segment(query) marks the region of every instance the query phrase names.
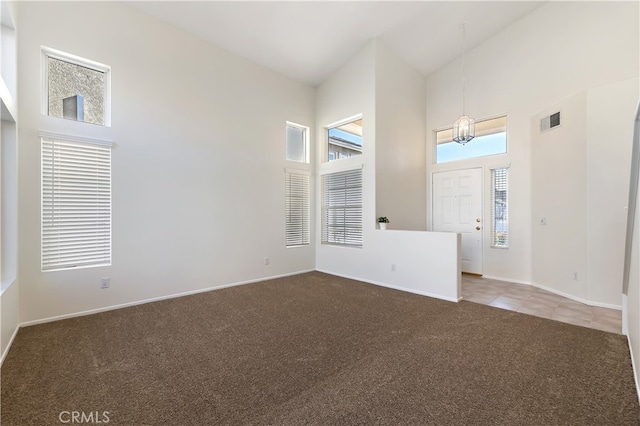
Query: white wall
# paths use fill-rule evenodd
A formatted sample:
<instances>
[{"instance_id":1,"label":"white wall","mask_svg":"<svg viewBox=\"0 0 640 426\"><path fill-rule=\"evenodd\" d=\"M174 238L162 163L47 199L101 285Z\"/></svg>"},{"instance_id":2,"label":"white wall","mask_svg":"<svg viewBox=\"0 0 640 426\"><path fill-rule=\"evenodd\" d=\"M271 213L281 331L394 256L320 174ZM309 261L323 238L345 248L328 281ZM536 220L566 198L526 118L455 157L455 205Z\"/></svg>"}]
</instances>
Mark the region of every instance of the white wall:
<instances>
[{"instance_id":1,"label":"white wall","mask_svg":"<svg viewBox=\"0 0 640 426\"><path fill-rule=\"evenodd\" d=\"M17 273L18 220L17 207L18 186L17 175L17 99L16 70L17 66L16 49L16 21L17 17L16 4L12 2L0 1L0 19L1 23L0 40L0 100L2 111L2 121L0 121L0 306L0 364L6 355L11 341L17 331L19 322L18 307L19 284Z\"/></svg>"},{"instance_id":2,"label":"white wall","mask_svg":"<svg viewBox=\"0 0 640 426\"><path fill-rule=\"evenodd\" d=\"M532 158L533 268L532 282L538 286L575 297L589 303L611 307L620 307L625 237L631 149L629 142L632 138L634 111L639 98L638 78L634 78L584 91L546 110L532 119ZM560 127L541 134L538 129L540 118L556 111L561 111L562 122ZM547 219L547 225L541 226L538 220L543 217Z\"/></svg>"},{"instance_id":3,"label":"white wall","mask_svg":"<svg viewBox=\"0 0 640 426\"><path fill-rule=\"evenodd\" d=\"M587 179L587 258L588 274L587 291L588 299L612 305L621 305L620 295L623 270L627 215L631 150L634 114L640 97L640 89L638 77L632 79L587 90Z\"/></svg>"},{"instance_id":4,"label":"white wall","mask_svg":"<svg viewBox=\"0 0 640 426\"><path fill-rule=\"evenodd\" d=\"M0 360L5 356L11 340L16 332L19 323L18 310L19 283L17 275L17 252L18 248L17 233L18 222L17 209L18 186L17 177L16 122L0 121L0 182L1 192L0 215L0 254L1 258L0 267Z\"/></svg>"},{"instance_id":5,"label":"white wall","mask_svg":"<svg viewBox=\"0 0 640 426\"><path fill-rule=\"evenodd\" d=\"M13 284L5 289L0 296L0 312L1 316L0 343L2 350L0 353L0 359L3 360L7 353L10 345L18 330L19 318L19 287L16 281Z\"/></svg>"},{"instance_id":6,"label":"white wall","mask_svg":"<svg viewBox=\"0 0 640 426\"><path fill-rule=\"evenodd\" d=\"M532 282L536 284L587 300L587 179L587 97L585 91L532 117L531 124L532 224L534 230L532 234ZM561 111L561 126L540 134L539 127L540 118ZM546 219L546 226L540 223L542 218ZM620 301L621 287L618 293Z\"/></svg>"},{"instance_id":7,"label":"white wall","mask_svg":"<svg viewBox=\"0 0 640 426\"><path fill-rule=\"evenodd\" d=\"M3 291L17 279L17 249L18 245L17 236L18 219L17 210L18 191L17 170L18 155L17 150L17 138L16 123L3 120L0 125L0 173L0 185L2 197L0 205L0 253L1 257L0 268L0 287Z\"/></svg>"},{"instance_id":8,"label":"white wall","mask_svg":"<svg viewBox=\"0 0 640 426\"><path fill-rule=\"evenodd\" d=\"M284 167L299 167L285 162L285 124L287 120L313 127L315 94L312 88L279 75L185 33L119 2L48 3L20 2L19 66L21 103L19 179L20 183L20 318L24 322L87 311L159 297L314 269L315 246L285 249L284 198ZM40 269L40 155L39 130L57 131L115 141L112 158L113 226L113 264L109 267L42 273ZM112 128L106 128L42 116L40 112L40 46L47 46L112 66ZM100 290L100 277L111 276L111 289ZM263 265L264 256L270 257L270 266Z\"/></svg>"},{"instance_id":9,"label":"white wall","mask_svg":"<svg viewBox=\"0 0 640 426\"><path fill-rule=\"evenodd\" d=\"M416 73L391 64L385 49L373 41L318 89L314 116L314 89L280 76L175 29L121 3L45 3L20 2L20 164L20 321L31 321L314 268L314 257L318 269L453 298L459 285L456 266L446 266L446 289L427 283L431 268L455 257L459 243L456 236L425 233L382 232L375 229L376 214L394 215L376 211L376 172L397 169L403 158L392 158L393 165L377 158L377 152L389 154L382 137L393 143L404 136L385 115L397 93L379 77ZM431 75L426 84L427 161L429 173L461 167L485 167L485 192L489 193L489 166L510 164L511 244L510 250L490 250L485 239L485 275L525 282L532 282L532 212L531 118L541 111L585 90L638 77L638 5L634 3L548 3L468 53L467 112L477 118L509 113L509 154L451 165L433 165L433 130L447 126L460 114L460 60ZM113 153L113 267L61 272L40 273L40 235L39 130L65 132L116 141ZM319 245L319 224L313 223L316 239L309 248L284 249L283 168L295 166L284 161L284 122L288 120L318 128L357 114L364 115L364 155L333 164L318 163L320 173L344 167L363 166L365 247L360 250ZM92 127L40 115L40 45L52 47L113 66L112 128ZM98 283L103 276L111 276L112 288L100 291ZM596 286L588 292L603 300L609 293ZM393 259L411 259L397 262L398 272L387 277ZM423 268L414 268L415 252L422 254ZM415 226L401 213L395 213L409 227ZM590 245L598 243L595 235L586 235ZM262 265L265 255L272 259L269 267ZM404 98L409 106L416 102L414 98ZM314 150L322 155L322 143ZM408 86L419 86L418 78ZM322 129L315 136L323 140ZM403 252L402 243L412 251Z\"/></svg>"},{"instance_id":10,"label":"white wall","mask_svg":"<svg viewBox=\"0 0 640 426\"><path fill-rule=\"evenodd\" d=\"M532 283L534 275L544 274L545 265L531 263L542 254L534 252L532 232L538 232L537 217L531 214L537 208L532 205L532 189L537 183L532 163L532 118L545 110L587 90L635 78L640 74L638 4L633 2L549 2L467 53L467 112L477 119L503 114L508 115L508 154L439 165L434 164L434 130L449 126L461 112L461 62L460 58L427 78L427 158L428 172L480 166L485 169L485 200L489 199L489 167L510 164L510 248L506 250L489 249L488 232L484 242L484 275L519 282ZM586 290L586 280L582 287L576 288L575 297L586 296L591 302L607 304L612 301L610 291L599 287ZM611 170L629 166L618 164L619 154L607 158L604 167ZM579 238L591 246L606 243L587 233L585 223L585 234ZM573 167L584 168L584 162L571 161L563 174L577 175ZM565 270L554 272L553 282L567 279ZM570 253L557 249L555 257L571 257ZM574 213L580 218L587 206L586 197L581 211ZM485 202L484 217L489 218L490 206ZM587 133L583 142L599 137ZM586 132L598 131L585 122ZM585 260L575 267L584 270ZM568 279L572 280L573 270L569 270Z\"/></svg>"},{"instance_id":11,"label":"white wall","mask_svg":"<svg viewBox=\"0 0 640 426\"><path fill-rule=\"evenodd\" d=\"M388 227L393 229L426 231L426 175L425 136L426 118L425 89L426 79L420 73L394 54L382 43L378 41L376 51L375 85L376 133L376 216L387 216L391 222Z\"/></svg>"},{"instance_id":12,"label":"white wall","mask_svg":"<svg viewBox=\"0 0 640 426\"><path fill-rule=\"evenodd\" d=\"M348 168L363 167L363 248L340 247L320 244L320 222L316 227L317 241L316 266L318 270L440 298L457 301L460 296L459 238L457 234L407 231L381 231L376 229L376 165L377 145L388 142L378 138L378 120L384 119L377 113L393 106L385 106L378 111L377 103L389 101L386 95L378 99L376 90L378 42L374 40L367 45L353 58L319 87L317 92L316 121L319 128L317 136L319 142L326 137L323 127L354 115L363 114L363 155L333 162L319 162L318 169L321 174ZM318 143L318 158L326 158L323 154L325 147ZM315 211L320 218L320 204ZM392 271L392 264L396 264L396 271ZM390 67L384 70L388 73L392 71Z\"/></svg>"},{"instance_id":13,"label":"white wall","mask_svg":"<svg viewBox=\"0 0 640 426\"><path fill-rule=\"evenodd\" d=\"M636 387L640 396L640 389L638 385L640 382L640 208L636 208L635 224L633 234L628 293L626 297L626 309L623 313L624 317L622 322L626 323L627 332L636 382ZM640 198L640 186L638 192L638 198Z\"/></svg>"}]
</instances>

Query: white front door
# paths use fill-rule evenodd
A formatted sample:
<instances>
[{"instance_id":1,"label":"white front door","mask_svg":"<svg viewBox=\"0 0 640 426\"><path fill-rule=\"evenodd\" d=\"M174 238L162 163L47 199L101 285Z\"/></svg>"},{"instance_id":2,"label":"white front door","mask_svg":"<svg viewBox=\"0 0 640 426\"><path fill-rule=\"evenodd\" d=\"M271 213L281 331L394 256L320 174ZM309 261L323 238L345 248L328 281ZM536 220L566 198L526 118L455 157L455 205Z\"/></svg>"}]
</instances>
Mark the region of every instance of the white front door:
<instances>
[{"instance_id":1,"label":"white front door","mask_svg":"<svg viewBox=\"0 0 640 426\"><path fill-rule=\"evenodd\" d=\"M483 230L484 226L482 218L482 168L477 168L470 169L433 173L432 208L433 230L443 232L454 232L462 234L462 271L477 274L482 274L482 252Z\"/></svg>"}]
</instances>

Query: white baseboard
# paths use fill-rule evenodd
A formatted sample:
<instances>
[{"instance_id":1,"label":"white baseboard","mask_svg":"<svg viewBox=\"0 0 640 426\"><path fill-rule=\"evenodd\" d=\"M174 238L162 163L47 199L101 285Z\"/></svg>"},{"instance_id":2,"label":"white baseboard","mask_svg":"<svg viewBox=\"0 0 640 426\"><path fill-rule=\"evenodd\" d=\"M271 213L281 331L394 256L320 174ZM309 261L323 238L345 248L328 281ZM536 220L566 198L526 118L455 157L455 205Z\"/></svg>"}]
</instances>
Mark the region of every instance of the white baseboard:
<instances>
[{"instance_id":1,"label":"white baseboard","mask_svg":"<svg viewBox=\"0 0 640 426\"><path fill-rule=\"evenodd\" d=\"M630 354L635 385L636 387L636 392L639 403L640 401L640 386L638 380L638 371L636 367L635 360L633 352L633 350L630 339L628 333L626 336Z\"/></svg>"},{"instance_id":2,"label":"white baseboard","mask_svg":"<svg viewBox=\"0 0 640 426\"><path fill-rule=\"evenodd\" d=\"M537 283L531 283L532 286L536 287L549 292L574 300L587 305L612 309L618 310L622 310L622 306L620 305L609 304L592 301L580 298L576 296L554 289L545 286Z\"/></svg>"},{"instance_id":3,"label":"white baseboard","mask_svg":"<svg viewBox=\"0 0 640 426\"><path fill-rule=\"evenodd\" d=\"M628 316L627 318L628 312L628 297L625 293L622 296L622 334L628 336Z\"/></svg>"},{"instance_id":4,"label":"white baseboard","mask_svg":"<svg viewBox=\"0 0 640 426\"><path fill-rule=\"evenodd\" d=\"M338 274L328 271L313 269L308 269L289 273L232 283L218 286L184 292L152 298L83 311L23 322L18 325L0 360L0 366L1 366L20 328L77 317L89 315L153 302L175 298L227 288L259 282L316 271L364 282L380 286L438 299L458 303L463 298L450 298L440 295L392 285L385 283L364 279L356 277Z\"/></svg>"},{"instance_id":5,"label":"white baseboard","mask_svg":"<svg viewBox=\"0 0 640 426\"><path fill-rule=\"evenodd\" d=\"M115 305L67 314L19 323L19 327L25 327L66 319L94 314L134 306L159 301L181 297L216 290L243 285L275 279L314 271L316 269L310 269L295 272L265 277L222 285L162 296L146 299Z\"/></svg>"},{"instance_id":6,"label":"white baseboard","mask_svg":"<svg viewBox=\"0 0 640 426\"><path fill-rule=\"evenodd\" d=\"M1 368L3 364L6 357L19 330L21 326L18 324L15 329L5 349L0 358L0 366Z\"/></svg>"},{"instance_id":7,"label":"white baseboard","mask_svg":"<svg viewBox=\"0 0 640 426\"><path fill-rule=\"evenodd\" d=\"M520 280L516 280L508 278L485 275L482 275L482 278L490 279L492 280L501 281L520 284L527 285L531 285L533 284L529 281Z\"/></svg>"},{"instance_id":8,"label":"white baseboard","mask_svg":"<svg viewBox=\"0 0 640 426\"><path fill-rule=\"evenodd\" d=\"M630 337L628 329L628 320L627 316L628 310L628 296L623 293L622 300L623 311L622 314L622 319L623 325L622 329L623 335L627 336L627 340L631 361L632 367L638 400L640 403L640 385L638 379L638 370L636 364Z\"/></svg>"},{"instance_id":9,"label":"white baseboard","mask_svg":"<svg viewBox=\"0 0 640 426\"><path fill-rule=\"evenodd\" d=\"M433 293L425 292L409 288L397 286L372 280L365 279L360 277L351 276L343 274L340 274L333 272L319 269L316 271L332 275L363 282L379 286L402 291L420 295L438 299L458 303L463 297L457 298L452 298L440 295Z\"/></svg>"},{"instance_id":10,"label":"white baseboard","mask_svg":"<svg viewBox=\"0 0 640 426\"><path fill-rule=\"evenodd\" d=\"M515 280L507 278L502 277L498 277L483 275L483 278L514 283L533 286L540 289L556 294L569 299L574 300L587 305L592 306L619 310L623 309L621 305L608 304L587 300L540 284L533 282L521 280Z\"/></svg>"}]
</instances>

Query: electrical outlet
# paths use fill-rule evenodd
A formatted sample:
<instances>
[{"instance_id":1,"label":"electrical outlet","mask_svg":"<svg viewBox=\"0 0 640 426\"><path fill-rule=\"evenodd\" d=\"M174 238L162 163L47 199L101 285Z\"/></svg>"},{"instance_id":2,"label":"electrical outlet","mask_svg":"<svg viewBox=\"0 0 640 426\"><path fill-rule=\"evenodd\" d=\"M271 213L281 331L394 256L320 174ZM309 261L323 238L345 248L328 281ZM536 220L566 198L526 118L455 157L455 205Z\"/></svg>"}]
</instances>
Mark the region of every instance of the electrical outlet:
<instances>
[{"instance_id":1,"label":"electrical outlet","mask_svg":"<svg viewBox=\"0 0 640 426\"><path fill-rule=\"evenodd\" d=\"M110 287L110 277L102 277L100 283L101 283L100 287L101 289L105 289Z\"/></svg>"},{"instance_id":2,"label":"electrical outlet","mask_svg":"<svg viewBox=\"0 0 640 426\"><path fill-rule=\"evenodd\" d=\"M392 264L391 267L391 271L395 272L396 270L396 264Z\"/></svg>"},{"instance_id":3,"label":"electrical outlet","mask_svg":"<svg viewBox=\"0 0 640 426\"><path fill-rule=\"evenodd\" d=\"M268 265L270 264L270 260L269 257L265 257L264 260L264 265Z\"/></svg>"}]
</instances>

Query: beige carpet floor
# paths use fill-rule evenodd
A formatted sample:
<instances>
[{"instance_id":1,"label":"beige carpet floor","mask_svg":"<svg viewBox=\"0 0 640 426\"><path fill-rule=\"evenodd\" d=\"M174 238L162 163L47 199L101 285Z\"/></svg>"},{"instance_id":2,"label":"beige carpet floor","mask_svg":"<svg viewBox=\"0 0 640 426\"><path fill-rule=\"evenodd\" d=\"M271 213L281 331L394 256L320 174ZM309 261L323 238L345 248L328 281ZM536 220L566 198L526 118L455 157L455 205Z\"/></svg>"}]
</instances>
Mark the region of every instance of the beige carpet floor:
<instances>
[{"instance_id":1,"label":"beige carpet floor","mask_svg":"<svg viewBox=\"0 0 640 426\"><path fill-rule=\"evenodd\" d=\"M1 369L1 418L3 426L59 425L75 414L113 425L605 425L638 425L640 413L626 337L463 301L455 304L315 272L296 276L230 288L21 329Z\"/></svg>"}]
</instances>

